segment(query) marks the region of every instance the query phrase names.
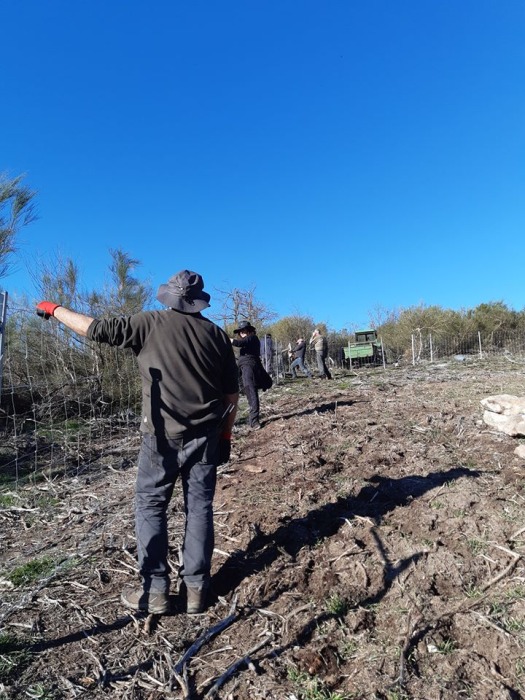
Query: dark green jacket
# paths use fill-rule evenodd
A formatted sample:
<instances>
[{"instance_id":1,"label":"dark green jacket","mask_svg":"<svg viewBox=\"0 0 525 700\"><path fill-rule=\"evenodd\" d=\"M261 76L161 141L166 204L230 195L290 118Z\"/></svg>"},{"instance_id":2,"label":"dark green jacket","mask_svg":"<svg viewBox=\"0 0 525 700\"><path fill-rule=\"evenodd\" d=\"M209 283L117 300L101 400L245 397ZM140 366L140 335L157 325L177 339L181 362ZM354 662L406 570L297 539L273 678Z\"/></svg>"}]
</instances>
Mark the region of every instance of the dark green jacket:
<instances>
[{"instance_id":1,"label":"dark green jacket","mask_svg":"<svg viewBox=\"0 0 525 700\"><path fill-rule=\"evenodd\" d=\"M147 311L128 316L96 320L88 328L87 335L91 340L120 348L131 348L136 355L142 382L142 417L141 430L160 436L175 437L188 430L196 431L205 430L218 422L224 410L224 395L238 392L238 370L229 338L216 324L199 314L186 314L170 309L160 311Z\"/></svg>"}]
</instances>

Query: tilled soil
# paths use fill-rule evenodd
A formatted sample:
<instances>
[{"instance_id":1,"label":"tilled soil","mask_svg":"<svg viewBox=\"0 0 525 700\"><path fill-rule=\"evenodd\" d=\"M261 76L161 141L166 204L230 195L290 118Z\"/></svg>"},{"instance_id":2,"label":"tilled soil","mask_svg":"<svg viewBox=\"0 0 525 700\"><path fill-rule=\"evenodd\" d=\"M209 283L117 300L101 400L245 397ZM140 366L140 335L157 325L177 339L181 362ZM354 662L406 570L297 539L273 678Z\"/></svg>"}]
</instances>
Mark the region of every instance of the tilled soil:
<instances>
[{"instance_id":1,"label":"tilled soil","mask_svg":"<svg viewBox=\"0 0 525 700\"><path fill-rule=\"evenodd\" d=\"M498 393L525 395L525 374L520 366L454 361L435 365L339 372L333 380L284 380L262 396L263 428L255 433L246 428L244 397L234 437L232 460L220 469L216 498L216 545L211 603L205 615L187 617L182 597L173 589L174 614L167 616L130 615L119 603L121 588L137 582L133 520L134 459L139 445L138 433L113 435L110 445L92 437L79 466L10 492L15 504L1 507L0 698L126 698L149 700L176 698L247 700L446 699L506 700L525 697L524 462L513 453L518 441L485 426L479 400ZM7 578L22 563L53 561L52 571L35 580L12 587ZM176 571L183 524L178 490L170 511L172 564Z\"/></svg>"}]
</instances>

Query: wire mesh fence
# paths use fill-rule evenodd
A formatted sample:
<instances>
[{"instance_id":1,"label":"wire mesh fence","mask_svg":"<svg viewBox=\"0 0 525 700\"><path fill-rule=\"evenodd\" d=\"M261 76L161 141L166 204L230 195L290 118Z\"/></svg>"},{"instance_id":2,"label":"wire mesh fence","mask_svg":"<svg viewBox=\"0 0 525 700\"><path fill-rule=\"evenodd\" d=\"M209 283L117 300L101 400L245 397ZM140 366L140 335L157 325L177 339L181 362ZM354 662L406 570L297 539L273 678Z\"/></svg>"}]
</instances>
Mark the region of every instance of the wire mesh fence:
<instances>
[{"instance_id":1,"label":"wire mesh fence","mask_svg":"<svg viewBox=\"0 0 525 700\"><path fill-rule=\"evenodd\" d=\"M14 312L2 327L3 370L1 379L0 426L3 437L0 447L0 484L18 484L32 478L51 479L60 474L79 474L89 470L91 464L111 459L113 464L130 459L139 442L141 387L136 361L132 353L94 344L53 322L44 322L28 312ZM375 363L376 370L386 372L395 367L445 361L451 359L491 361L503 357L514 362L520 369L525 361L525 336L520 332L474 333L454 336L417 331L402 341L378 337L384 351L385 363ZM268 358L263 360L277 387L291 379L291 344L276 341ZM344 345L338 336L329 337L328 364L336 378L351 374L360 368L344 363ZM305 361L313 377L317 375L315 352L308 346Z\"/></svg>"},{"instance_id":2,"label":"wire mesh fence","mask_svg":"<svg viewBox=\"0 0 525 700\"><path fill-rule=\"evenodd\" d=\"M385 343L386 353L392 362L408 362L414 364L426 361L430 362L439 361L454 357L464 359L487 359L504 356L513 357L517 360L523 360L525 356L525 335L520 331L500 331L485 333L479 331L470 333L451 335L416 332L410 336L410 343L393 343L392 341Z\"/></svg>"},{"instance_id":3,"label":"wire mesh fence","mask_svg":"<svg viewBox=\"0 0 525 700\"><path fill-rule=\"evenodd\" d=\"M129 353L91 343L53 322L44 322L25 313L13 313L4 328L4 356L0 412L0 428L4 437L0 447L0 483L18 483L37 473L43 478L52 478L58 473L80 473L111 449L114 441L126 436L130 439L137 439L140 419L140 381L134 357Z\"/></svg>"},{"instance_id":4,"label":"wire mesh fence","mask_svg":"<svg viewBox=\"0 0 525 700\"><path fill-rule=\"evenodd\" d=\"M328 338L328 356L327 363L330 368L343 371L364 366L375 366L387 369L395 365L442 361L450 358L463 359L489 359L493 357L503 357L514 358L518 361L525 360L525 334L519 331L498 331L489 333L475 332L455 335L451 334L413 333L398 340L379 335L377 341L383 352L360 363L350 363L346 358L345 351L352 342L352 337L344 344L339 336ZM274 341L272 351L267 361L263 361L267 370L277 383L291 376L292 344ZM317 373L317 364L315 352L312 347L307 347L305 355L305 364L313 375Z\"/></svg>"}]
</instances>

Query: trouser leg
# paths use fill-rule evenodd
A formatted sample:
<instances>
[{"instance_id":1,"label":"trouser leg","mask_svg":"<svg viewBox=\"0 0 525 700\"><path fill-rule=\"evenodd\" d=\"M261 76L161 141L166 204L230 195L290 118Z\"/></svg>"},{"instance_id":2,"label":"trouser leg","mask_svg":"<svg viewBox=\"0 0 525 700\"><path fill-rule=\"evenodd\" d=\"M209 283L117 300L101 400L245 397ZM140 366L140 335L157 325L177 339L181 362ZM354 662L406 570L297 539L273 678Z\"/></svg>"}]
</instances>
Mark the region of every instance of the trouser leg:
<instances>
[{"instance_id":1,"label":"trouser leg","mask_svg":"<svg viewBox=\"0 0 525 700\"><path fill-rule=\"evenodd\" d=\"M301 370L306 376L310 377L311 375L309 370L305 365L302 359L299 360L299 365Z\"/></svg>"},{"instance_id":2,"label":"trouser leg","mask_svg":"<svg viewBox=\"0 0 525 700\"><path fill-rule=\"evenodd\" d=\"M324 356L321 352L316 353L317 360L318 370L320 377L331 379L331 374L328 369L326 363Z\"/></svg>"},{"instance_id":3,"label":"trouser leg","mask_svg":"<svg viewBox=\"0 0 525 700\"><path fill-rule=\"evenodd\" d=\"M144 434L139 454L136 486L135 515L138 561L145 591L154 590L168 593L170 583L168 557L167 510L179 471L177 447L173 445L162 450L163 454L159 454L156 437L148 434Z\"/></svg>"},{"instance_id":4,"label":"trouser leg","mask_svg":"<svg viewBox=\"0 0 525 700\"><path fill-rule=\"evenodd\" d=\"M218 435L214 433L203 438L195 438L184 445L182 459L182 479L186 519L182 555L183 564L181 574L187 586L199 587L209 582L214 543L213 502L216 484L216 465L218 450Z\"/></svg>"},{"instance_id":5,"label":"trouser leg","mask_svg":"<svg viewBox=\"0 0 525 700\"><path fill-rule=\"evenodd\" d=\"M252 426L257 423L258 423L260 410L258 390L257 391L254 369L251 365L246 364L242 366L242 372L244 389L249 405L249 421Z\"/></svg>"}]
</instances>

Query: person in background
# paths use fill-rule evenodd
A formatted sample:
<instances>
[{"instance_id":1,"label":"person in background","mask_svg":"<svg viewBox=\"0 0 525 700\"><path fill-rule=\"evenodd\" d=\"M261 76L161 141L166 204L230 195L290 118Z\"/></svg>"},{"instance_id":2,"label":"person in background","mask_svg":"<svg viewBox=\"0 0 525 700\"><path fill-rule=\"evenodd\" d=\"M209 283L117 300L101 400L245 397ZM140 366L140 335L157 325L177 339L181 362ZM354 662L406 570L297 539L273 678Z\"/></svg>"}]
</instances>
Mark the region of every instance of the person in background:
<instances>
[{"instance_id":1,"label":"person in background","mask_svg":"<svg viewBox=\"0 0 525 700\"><path fill-rule=\"evenodd\" d=\"M272 376L275 374L273 370L274 347L271 333L266 333L261 340L261 358L264 369Z\"/></svg>"},{"instance_id":2,"label":"person in background","mask_svg":"<svg viewBox=\"0 0 525 700\"><path fill-rule=\"evenodd\" d=\"M256 334L256 330L249 321L243 321L239 325L233 332L235 337L231 342L233 346L239 348L239 354L238 365L241 376L243 388L249 405L249 424L252 429L256 430L260 429L260 406L257 379L257 367L260 362L260 341Z\"/></svg>"},{"instance_id":3,"label":"person in background","mask_svg":"<svg viewBox=\"0 0 525 700\"><path fill-rule=\"evenodd\" d=\"M238 400L238 371L233 350L227 334L199 312L209 306L210 295L205 292L203 278L197 273L183 269L159 287L157 298L166 308L160 311L146 311L127 316L111 317L98 320L48 301L37 304L37 313L47 319L52 317L78 334L96 342L120 348L131 348L137 358L142 384L142 441L139 454L136 483L135 518L138 560L143 585L122 591L121 601L128 608L160 615L170 612L167 513L176 480L181 478L186 518L180 575L186 590L186 606L188 614L199 614L205 609L214 543L213 504L217 466L230 458L231 436Z\"/></svg>"},{"instance_id":4,"label":"person in background","mask_svg":"<svg viewBox=\"0 0 525 700\"><path fill-rule=\"evenodd\" d=\"M328 356L328 344L326 338L322 335L318 329L315 329L311 337L309 344L314 348L316 355L318 370L320 378L332 379L332 376L326 364L326 360Z\"/></svg>"},{"instance_id":5,"label":"person in background","mask_svg":"<svg viewBox=\"0 0 525 700\"><path fill-rule=\"evenodd\" d=\"M311 374L309 370L305 365L306 341L302 338L298 338L295 347L291 349L292 361L290 368L293 378L298 378L296 368L299 368L306 376L310 378Z\"/></svg>"}]
</instances>

